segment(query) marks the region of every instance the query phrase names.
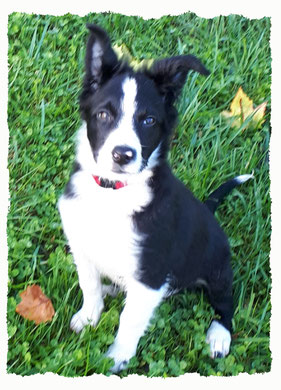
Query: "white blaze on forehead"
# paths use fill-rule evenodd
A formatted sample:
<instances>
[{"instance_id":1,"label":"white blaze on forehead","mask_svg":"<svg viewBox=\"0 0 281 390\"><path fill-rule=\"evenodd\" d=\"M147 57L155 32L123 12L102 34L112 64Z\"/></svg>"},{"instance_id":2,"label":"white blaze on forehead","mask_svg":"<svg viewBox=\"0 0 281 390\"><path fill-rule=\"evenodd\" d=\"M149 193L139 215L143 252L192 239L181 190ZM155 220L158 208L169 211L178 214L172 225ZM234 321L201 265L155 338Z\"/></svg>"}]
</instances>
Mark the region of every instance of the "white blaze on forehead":
<instances>
[{"instance_id":1,"label":"white blaze on forehead","mask_svg":"<svg viewBox=\"0 0 281 390\"><path fill-rule=\"evenodd\" d=\"M121 145L125 145L135 150L136 150L137 154L141 154L141 148L140 141L135 131L134 124L134 115L136 110L136 106L137 84L135 79L127 77L123 82L122 87L123 93L123 97L121 101L121 117L116 129L112 134L115 140L116 144L115 146Z\"/></svg>"},{"instance_id":2,"label":"white blaze on forehead","mask_svg":"<svg viewBox=\"0 0 281 390\"><path fill-rule=\"evenodd\" d=\"M120 119L116 128L111 131L104 144L101 148L98 155L98 164L103 170L105 174L111 171L113 162L112 157L112 151L117 146L127 146L136 151L136 159L131 162L124 167L126 173L137 173L140 171L142 164L142 149L140 141L134 127L134 116L136 109L137 84L134 78L126 77L123 82L122 87L123 95L120 102Z\"/></svg>"},{"instance_id":3,"label":"white blaze on forehead","mask_svg":"<svg viewBox=\"0 0 281 390\"><path fill-rule=\"evenodd\" d=\"M136 108L136 103L137 87L136 80L132 78L126 78L123 83L122 87L123 91L123 99L121 104L123 117L121 120L122 122L125 121L132 124L133 126L133 118Z\"/></svg>"}]
</instances>

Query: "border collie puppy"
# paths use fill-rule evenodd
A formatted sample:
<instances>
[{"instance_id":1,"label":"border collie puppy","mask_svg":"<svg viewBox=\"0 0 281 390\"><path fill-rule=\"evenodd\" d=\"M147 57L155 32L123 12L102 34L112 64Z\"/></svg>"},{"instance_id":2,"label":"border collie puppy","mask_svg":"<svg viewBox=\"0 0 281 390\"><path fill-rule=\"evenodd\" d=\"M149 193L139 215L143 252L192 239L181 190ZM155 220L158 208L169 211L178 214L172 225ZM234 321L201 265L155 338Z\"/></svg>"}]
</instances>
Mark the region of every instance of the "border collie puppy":
<instances>
[{"instance_id":1,"label":"border collie puppy","mask_svg":"<svg viewBox=\"0 0 281 390\"><path fill-rule=\"evenodd\" d=\"M231 324L233 312L232 291L232 276L229 245L226 237L213 216L218 201L235 186L247 180L251 175L243 175L228 182L215 191L205 204L198 201L186 187L174 177L166 160L170 140L177 116L174 104L181 91L189 71L193 70L205 75L210 74L197 58L189 55L156 60L151 68L135 72L130 66L118 60L105 31L94 25L88 25L90 32L86 52L86 71L83 90L80 101L83 124L77 135L76 161L72 175L58 204L65 233L74 258L83 295L83 306L71 319L70 328L79 333L86 324L96 326L104 306L103 299L106 294L114 295L119 288L127 293L116 339L106 355L114 360L113 373L124 369L135 354L139 340L147 328L154 311L164 298L183 289L202 283L208 291L210 301L220 319L212 322L207 334L211 357L223 357L228 354L231 341ZM101 277L108 277L113 285L102 285Z\"/></svg>"}]
</instances>

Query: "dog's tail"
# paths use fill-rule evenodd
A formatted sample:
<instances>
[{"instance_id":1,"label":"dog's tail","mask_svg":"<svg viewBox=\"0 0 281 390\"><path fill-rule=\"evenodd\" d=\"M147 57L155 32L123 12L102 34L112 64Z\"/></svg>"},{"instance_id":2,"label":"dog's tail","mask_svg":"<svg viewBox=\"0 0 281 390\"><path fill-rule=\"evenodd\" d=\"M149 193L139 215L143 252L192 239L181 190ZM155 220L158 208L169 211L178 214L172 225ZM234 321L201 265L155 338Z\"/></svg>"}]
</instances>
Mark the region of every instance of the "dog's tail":
<instances>
[{"instance_id":1,"label":"dog's tail","mask_svg":"<svg viewBox=\"0 0 281 390\"><path fill-rule=\"evenodd\" d=\"M225 196L226 196L236 187L254 177L253 173L251 174L246 174L238 176L224 183L211 193L205 202L204 202L211 212L214 213L219 205L221 203Z\"/></svg>"}]
</instances>

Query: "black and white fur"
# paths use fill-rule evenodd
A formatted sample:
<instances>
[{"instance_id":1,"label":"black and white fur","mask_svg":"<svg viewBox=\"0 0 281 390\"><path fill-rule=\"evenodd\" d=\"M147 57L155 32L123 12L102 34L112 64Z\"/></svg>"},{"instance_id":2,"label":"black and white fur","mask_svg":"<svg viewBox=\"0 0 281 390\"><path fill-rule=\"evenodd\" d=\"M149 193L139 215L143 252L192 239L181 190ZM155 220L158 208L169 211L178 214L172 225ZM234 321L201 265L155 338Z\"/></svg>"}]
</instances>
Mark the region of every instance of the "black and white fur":
<instances>
[{"instance_id":1,"label":"black and white fur","mask_svg":"<svg viewBox=\"0 0 281 390\"><path fill-rule=\"evenodd\" d=\"M83 293L83 306L73 317L69 326L78 333L87 323L96 326L104 307L103 298L106 294L116 294L117 287L126 292L126 299L115 341L106 355L114 360L113 373L122 370L136 353L138 343L148 326L154 311L164 298L174 293L201 283L207 288L211 303L221 319L213 321L207 333L212 357L222 357L228 355L231 341L231 322L233 313L232 292L232 276L228 241L209 208L215 209L221 196L235 186L248 179L251 175L243 175L233 180L223 194L218 190L214 197L208 200L208 206L198 201L186 187L174 177L166 160L171 134L176 122L177 114L174 104L186 80L187 73L192 69L205 75L209 73L196 57L190 55L173 57L156 61L151 68L135 72L128 65L118 61L106 33L98 26L88 25L90 32L86 53L86 71L83 90L80 103L83 123L77 135L76 163L69 182L59 201L59 208L64 228L77 268L80 286ZM101 277L108 277L113 283L110 287L102 284ZM126 183L124 187L115 190L115 181ZM98 185L93 176L99 177L104 185Z\"/></svg>"}]
</instances>

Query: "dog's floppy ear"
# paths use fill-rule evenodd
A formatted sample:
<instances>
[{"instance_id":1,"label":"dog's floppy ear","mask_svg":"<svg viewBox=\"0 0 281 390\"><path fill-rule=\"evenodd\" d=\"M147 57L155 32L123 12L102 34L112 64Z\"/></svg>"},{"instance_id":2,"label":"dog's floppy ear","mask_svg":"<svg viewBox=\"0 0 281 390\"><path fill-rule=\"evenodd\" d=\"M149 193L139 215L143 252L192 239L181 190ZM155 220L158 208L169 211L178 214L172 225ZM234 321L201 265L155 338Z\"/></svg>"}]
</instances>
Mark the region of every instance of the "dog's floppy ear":
<instances>
[{"instance_id":1,"label":"dog's floppy ear","mask_svg":"<svg viewBox=\"0 0 281 390\"><path fill-rule=\"evenodd\" d=\"M101 28L95 25L91 24L87 24L87 28L90 30L90 34L87 45L86 52L85 64L86 68L85 85L89 87L94 91L98 89L104 82L112 76L112 74L116 69L118 65L118 60L116 55L111 46L109 37L105 31Z\"/></svg>"},{"instance_id":2,"label":"dog's floppy ear","mask_svg":"<svg viewBox=\"0 0 281 390\"><path fill-rule=\"evenodd\" d=\"M190 70L194 70L206 76L210 74L210 73L204 66L196 56L190 55L183 56L177 56L156 61L148 71L148 75L153 79L157 87L161 94L165 96L165 101L169 104L173 104L176 99L179 95L186 80L187 74Z\"/></svg>"}]
</instances>

